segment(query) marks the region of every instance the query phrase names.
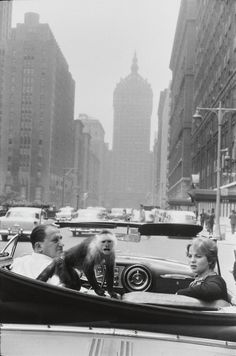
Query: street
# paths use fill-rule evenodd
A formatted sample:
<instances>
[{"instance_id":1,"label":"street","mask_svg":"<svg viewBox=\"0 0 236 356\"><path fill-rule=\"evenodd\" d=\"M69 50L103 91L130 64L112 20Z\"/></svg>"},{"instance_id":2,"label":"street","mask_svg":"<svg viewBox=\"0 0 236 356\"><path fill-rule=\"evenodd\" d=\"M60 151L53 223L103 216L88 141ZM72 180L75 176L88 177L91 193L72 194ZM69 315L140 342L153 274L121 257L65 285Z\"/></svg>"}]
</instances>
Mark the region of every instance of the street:
<instances>
[{"instance_id":1,"label":"street","mask_svg":"<svg viewBox=\"0 0 236 356\"><path fill-rule=\"evenodd\" d=\"M143 236L139 242L135 241L130 241L118 240L117 247L117 253L120 254L143 256L148 256L164 258L176 260L183 262L187 262L186 251L186 246L190 241L185 239L183 240L157 236ZM67 228L62 228L61 231L63 237L64 249L65 250L81 242L84 237L73 237L71 231ZM22 242L24 241L18 243L16 248L15 257L21 256L32 252L32 247L30 242ZM6 243L7 242L0 241L0 249L2 250Z\"/></svg>"}]
</instances>

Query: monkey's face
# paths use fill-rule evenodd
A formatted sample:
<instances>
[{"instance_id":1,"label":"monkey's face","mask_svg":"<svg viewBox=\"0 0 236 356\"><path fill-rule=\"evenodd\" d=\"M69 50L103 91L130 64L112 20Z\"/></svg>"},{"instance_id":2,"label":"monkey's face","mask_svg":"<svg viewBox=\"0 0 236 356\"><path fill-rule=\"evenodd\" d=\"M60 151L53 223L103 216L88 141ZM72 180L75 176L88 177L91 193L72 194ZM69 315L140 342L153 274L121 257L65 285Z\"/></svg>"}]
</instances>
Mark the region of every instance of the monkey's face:
<instances>
[{"instance_id":1,"label":"monkey's face","mask_svg":"<svg viewBox=\"0 0 236 356\"><path fill-rule=\"evenodd\" d=\"M101 252L105 255L109 255L110 253L114 251L114 241L111 239L107 237L103 237L105 238L101 238L101 240L99 242L99 248L100 252Z\"/></svg>"}]
</instances>

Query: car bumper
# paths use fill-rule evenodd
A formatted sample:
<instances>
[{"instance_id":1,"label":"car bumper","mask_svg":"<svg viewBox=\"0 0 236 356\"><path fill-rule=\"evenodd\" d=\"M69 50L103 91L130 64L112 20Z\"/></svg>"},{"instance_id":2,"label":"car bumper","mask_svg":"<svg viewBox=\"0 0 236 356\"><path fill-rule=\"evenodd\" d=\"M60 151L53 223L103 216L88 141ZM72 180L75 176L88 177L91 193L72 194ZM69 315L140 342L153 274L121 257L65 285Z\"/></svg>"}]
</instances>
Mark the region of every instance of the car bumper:
<instances>
[{"instance_id":1,"label":"car bumper","mask_svg":"<svg viewBox=\"0 0 236 356\"><path fill-rule=\"evenodd\" d=\"M13 228L4 229L0 229L0 235L14 235L19 234L26 235L30 235L32 230L23 229L19 227L15 228L17 227L11 227Z\"/></svg>"}]
</instances>

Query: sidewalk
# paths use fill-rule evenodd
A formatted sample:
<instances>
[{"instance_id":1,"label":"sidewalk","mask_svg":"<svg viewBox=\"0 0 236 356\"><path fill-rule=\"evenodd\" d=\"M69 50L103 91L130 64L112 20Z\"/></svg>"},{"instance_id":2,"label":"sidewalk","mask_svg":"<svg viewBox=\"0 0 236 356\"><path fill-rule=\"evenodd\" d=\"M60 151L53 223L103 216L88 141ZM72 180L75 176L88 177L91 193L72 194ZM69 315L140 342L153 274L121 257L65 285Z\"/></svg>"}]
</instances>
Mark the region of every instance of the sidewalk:
<instances>
[{"instance_id":1,"label":"sidewalk","mask_svg":"<svg viewBox=\"0 0 236 356\"><path fill-rule=\"evenodd\" d=\"M229 240L235 239L236 242L236 231L234 235L232 235L231 230L231 228L229 218L225 217L221 217L220 220L220 228L222 239L223 240ZM204 234L209 235L209 234L204 226L202 231ZM214 235L215 226L214 224L213 235Z\"/></svg>"},{"instance_id":2,"label":"sidewalk","mask_svg":"<svg viewBox=\"0 0 236 356\"><path fill-rule=\"evenodd\" d=\"M230 221L228 217L221 217L220 220L220 229L223 241L224 240L230 240L235 239L236 241L236 233L233 235L231 232L231 228Z\"/></svg>"}]
</instances>

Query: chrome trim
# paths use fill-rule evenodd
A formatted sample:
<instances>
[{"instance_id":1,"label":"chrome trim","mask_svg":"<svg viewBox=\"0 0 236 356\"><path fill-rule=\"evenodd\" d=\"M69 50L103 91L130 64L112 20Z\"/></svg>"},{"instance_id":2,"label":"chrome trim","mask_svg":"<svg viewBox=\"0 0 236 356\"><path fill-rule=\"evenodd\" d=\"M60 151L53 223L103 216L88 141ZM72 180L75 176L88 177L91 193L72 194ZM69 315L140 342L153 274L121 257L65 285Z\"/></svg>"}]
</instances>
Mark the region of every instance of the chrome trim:
<instances>
[{"instance_id":1,"label":"chrome trim","mask_svg":"<svg viewBox=\"0 0 236 356\"><path fill-rule=\"evenodd\" d=\"M158 333L133 330L110 328L84 327L69 326L47 325L25 324L1 324L0 328L0 332L5 331L21 331L46 332L44 331L52 332L71 333L92 334L117 336L124 337L128 337L143 338L153 340L158 340L199 345L203 345L207 346L224 348L236 350L236 342L217 340L178 335L179 334L174 335L165 333Z\"/></svg>"}]
</instances>

